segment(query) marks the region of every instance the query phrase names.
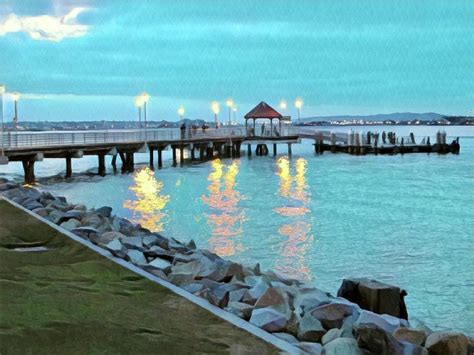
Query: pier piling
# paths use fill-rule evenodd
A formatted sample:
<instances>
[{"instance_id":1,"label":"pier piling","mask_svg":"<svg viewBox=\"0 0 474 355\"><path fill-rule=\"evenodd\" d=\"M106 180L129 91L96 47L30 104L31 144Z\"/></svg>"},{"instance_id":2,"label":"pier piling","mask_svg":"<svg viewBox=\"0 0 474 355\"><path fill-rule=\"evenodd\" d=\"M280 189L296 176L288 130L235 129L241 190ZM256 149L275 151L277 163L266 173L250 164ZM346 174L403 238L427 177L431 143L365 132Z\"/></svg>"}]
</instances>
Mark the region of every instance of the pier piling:
<instances>
[{"instance_id":1,"label":"pier piling","mask_svg":"<svg viewBox=\"0 0 474 355\"><path fill-rule=\"evenodd\" d=\"M65 178L67 179L72 177L72 165L71 158L72 157L68 156L66 158L66 169Z\"/></svg>"},{"instance_id":2,"label":"pier piling","mask_svg":"<svg viewBox=\"0 0 474 355\"><path fill-rule=\"evenodd\" d=\"M105 155L103 154L99 154L97 155L98 159L98 175L103 176L107 175L106 174L105 159Z\"/></svg>"},{"instance_id":3,"label":"pier piling","mask_svg":"<svg viewBox=\"0 0 474 355\"><path fill-rule=\"evenodd\" d=\"M162 159L162 152L163 148L159 147L157 150L158 156L158 168L162 168L163 164Z\"/></svg>"}]
</instances>

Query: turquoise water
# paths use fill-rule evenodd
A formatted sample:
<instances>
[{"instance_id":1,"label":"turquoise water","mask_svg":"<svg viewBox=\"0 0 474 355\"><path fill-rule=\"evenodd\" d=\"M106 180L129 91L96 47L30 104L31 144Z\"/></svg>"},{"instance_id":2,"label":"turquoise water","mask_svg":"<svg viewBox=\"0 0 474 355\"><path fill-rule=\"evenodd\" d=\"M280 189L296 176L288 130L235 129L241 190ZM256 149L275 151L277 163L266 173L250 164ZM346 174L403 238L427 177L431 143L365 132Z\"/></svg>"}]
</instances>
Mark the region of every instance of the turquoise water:
<instances>
[{"instance_id":1,"label":"turquoise water","mask_svg":"<svg viewBox=\"0 0 474 355\"><path fill-rule=\"evenodd\" d=\"M111 205L117 214L129 218L147 227L182 240L194 239L199 247L208 248L228 258L249 264L260 262L264 268L272 268L287 275L304 279L327 291L335 292L345 276L366 276L398 285L408 291L407 303L411 319L418 318L432 328L441 329L452 328L474 334L474 160L474 137L474 129L465 127L447 127L448 135L461 136L461 155L413 154L390 156L354 156L327 153L315 157L310 141L294 147L291 159L286 156L286 147L280 146L281 154L275 156L220 160L172 169L169 161L164 169L153 172L143 166L133 175L115 175L72 183L46 184L42 188L67 197L71 202L82 202L90 206ZM46 161L38 164L38 175L48 175L64 169L63 161ZM435 127L395 127L402 136L413 130L418 135L434 135ZM74 160L76 172L95 166L95 159ZM20 167L11 163L5 175L14 175Z\"/></svg>"}]
</instances>

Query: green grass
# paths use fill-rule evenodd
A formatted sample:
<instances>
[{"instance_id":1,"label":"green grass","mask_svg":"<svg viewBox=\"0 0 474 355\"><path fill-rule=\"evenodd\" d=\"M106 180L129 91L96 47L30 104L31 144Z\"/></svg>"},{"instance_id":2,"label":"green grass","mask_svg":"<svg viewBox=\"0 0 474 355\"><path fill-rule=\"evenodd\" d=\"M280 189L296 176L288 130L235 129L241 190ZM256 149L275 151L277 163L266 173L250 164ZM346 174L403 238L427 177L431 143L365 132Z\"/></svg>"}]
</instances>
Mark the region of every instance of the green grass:
<instances>
[{"instance_id":1,"label":"green grass","mask_svg":"<svg viewBox=\"0 0 474 355\"><path fill-rule=\"evenodd\" d=\"M248 352L269 353L276 352L275 348L250 334L220 319L159 285L133 273L74 241L4 201L0 200L0 354L119 354L170 353L174 354L197 353L237 353ZM12 250L15 246L43 245L53 250L45 252L23 253Z\"/></svg>"}]
</instances>

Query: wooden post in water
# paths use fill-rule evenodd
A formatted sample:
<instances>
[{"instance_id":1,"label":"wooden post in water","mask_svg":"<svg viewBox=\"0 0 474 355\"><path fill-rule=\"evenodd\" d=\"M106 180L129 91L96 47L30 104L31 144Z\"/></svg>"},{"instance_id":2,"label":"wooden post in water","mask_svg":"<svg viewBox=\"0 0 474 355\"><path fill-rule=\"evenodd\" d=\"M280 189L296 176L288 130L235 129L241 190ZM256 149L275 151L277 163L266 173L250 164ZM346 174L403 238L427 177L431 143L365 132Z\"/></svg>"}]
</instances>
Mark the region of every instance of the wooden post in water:
<instances>
[{"instance_id":1,"label":"wooden post in water","mask_svg":"<svg viewBox=\"0 0 474 355\"><path fill-rule=\"evenodd\" d=\"M199 147L199 150L200 160L203 161L205 160L205 147L202 143Z\"/></svg>"},{"instance_id":2,"label":"wooden post in water","mask_svg":"<svg viewBox=\"0 0 474 355\"><path fill-rule=\"evenodd\" d=\"M117 158L117 154L114 154L111 161L111 164L113 168L113 169L115 173L117 169L116 162Z\"/></svg>"},{"instance_id":3,"label":"wooden post in water","mask_svg":"<svg viewBox=\"0 0 474 355\"><path fill-rule=\"evenodd\" d=\"M23 160L22 159L22 163L24 171L24 179L26 184L34 184L35 182L34 166L35 162L35 157L29 157Z\"/></svg>"},{"instance_id":4,"label":"wooden post in water","mask_svg":"<svg viewBox=\"0 0 474 355\"><path fill-rule=\"evenodd\" d=\"M126 172L127 170L127 158L126 153L125 153L121 151L119 152L119 156L120 158L122 163L121 170L122 174Z\"/></svg>"},{"instance_id":5,"label":"wooden post in water","mask_svg":"<svg viewBox=\"0 0 474 355\"><path fill-rule=\"evenodd\" d=\"M107 175L106 174L105 159L105 154L98 154L98 175L103 176Z\"/></svg>"},{"instance_id":6,"label":"wooden post in water","mask_svg":"<svg viewBox=\"0 0 474 355\"><path fill-rule=\"evenodd\" d=\"M292 144L290 143L288 143L288 156L291 156L292 154Z\"/></svg>"},{"instance_id":7,"label":"wooden post in water","mask_svg":"<svg viewBox=\"0 0 474 355\"><path fill-rule=\"evenodd\" d=\"M152 147L149 147L149 163L150 169L154 170L154 151Z\"/></svg>"},{"instance_id":8,"label":"wooden post in water","mask_svg":"<svg viewBox=\"0 0 474 355\"><path fill-rule=\"evenodd\" d=\"M248 157L251 157L252 155L251 144L247 144L247 153Z\"/></svg>"},{"instance_id":9,"label":"wooden post in water","mask_svg":"<svg viewBox=\"0 0 474 355\"><path fill-rule=\"evenodd\" d=\"M195 159L195 150L194 146L190 149L190 153L191 161L194 161Z\"/></svg>"},{"instance_id":10,"label":"wooden post in water","mask_svg":"<svg viewBox=\"0 0 474 355\"><path fill-rule=\"evenodd\" d=\"M276 156L277 154L277 144L274 143L273 146L273 156Z\"/></svg>"},{"instance_id":11,"label":"wooden post in water","mask_svg":"<svg viewBox=\"0 0 474 355\"><path fill-rule=\"evenodd\" d=\"M239 157L240 159L241 153L240 154L241 147L241 142L239 141L240 142L236 142L235 145L235 149L236 157Z\"/></svg>"},{"instance_id":12,"label":"wooden post in water","mask_svg":"<svg viewBox=\"0 0 474 355\"><path fill-rule=\"evenodd\" d=\"M177 165L176 151L176 147L174 146L172 146L172 153L173 167L176 167Z\"/></svg>"},{"instance_id":13,"label":"wooden post in water","mask_svg":"<svg viewBox=\"0 0 474 355\"><path fill-rule=\"evenodd\" d=\"M163 165L162 160L162 153L163 149L164 148L160 147L157 149L158 157L158 168L161 169Z\"/></svg>"},{"instance_id":14,"label":"wooden post in water","mask_svg":"<svg viewBox=\"0 0 474 355\"><path fill-rule=\"evenodd\" d=\"M66 171L65 178L67 179L72 177L72 167L71 158L72 157L68 156L66 158Z\"/></svg>"},{"instance_id":15,"label":"wooden post in water","mask_svg":"<svg viewBox=\"0 0 474 355\"><path fill-rule=\"evenodd\" d=\"M130 173L134 172L134 152L128 152L127 154L128 164L127 162L128 168L127 172L128 171Z\"/></svg>"},{"instance_id":16,"label":"wooden post in water","mask_svg":"<svg viewBox=\"0 0 474 355\"><path fill-rule=\"evenodd\" d=\"M184 162L184 147L182 146L180 146L180 165L183 166Z\"/></svg>"}]
</instances>

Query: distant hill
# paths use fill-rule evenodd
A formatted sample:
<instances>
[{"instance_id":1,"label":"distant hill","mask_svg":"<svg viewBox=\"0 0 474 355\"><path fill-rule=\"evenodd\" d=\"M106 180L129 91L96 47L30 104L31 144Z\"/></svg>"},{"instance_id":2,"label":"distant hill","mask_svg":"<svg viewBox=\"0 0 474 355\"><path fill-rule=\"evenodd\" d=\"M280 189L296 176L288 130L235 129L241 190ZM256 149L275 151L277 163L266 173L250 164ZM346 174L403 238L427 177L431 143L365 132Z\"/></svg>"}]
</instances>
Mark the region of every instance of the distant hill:
<instances>
[{"instance_id":1,"label":"distant hill","mask_svg":"<svg viewBox=\"0 0 474 355\"><path fill-rule=\"evenodd\" d=\"M402 113L379 114L371 115L349 115L327 116L316 116L303 118L302 121L305 123L317 121L329 121L348 120L381 121L389 120L400 121L423 120L425 121L437 120L442 118L446 116L441 114L432 112L424 113L417 113L406 112Z\"/></svg>"}]
</instances>

